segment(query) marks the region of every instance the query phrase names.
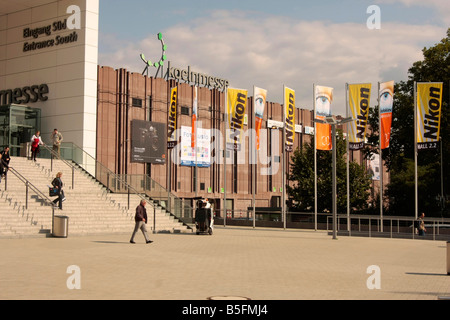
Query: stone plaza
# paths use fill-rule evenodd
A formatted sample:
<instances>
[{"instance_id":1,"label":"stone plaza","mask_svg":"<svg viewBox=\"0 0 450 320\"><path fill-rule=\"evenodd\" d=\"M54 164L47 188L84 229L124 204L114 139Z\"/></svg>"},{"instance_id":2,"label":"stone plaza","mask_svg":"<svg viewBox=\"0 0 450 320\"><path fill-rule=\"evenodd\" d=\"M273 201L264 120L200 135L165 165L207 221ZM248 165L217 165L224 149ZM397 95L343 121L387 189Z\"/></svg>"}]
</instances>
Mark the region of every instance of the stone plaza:
<instances>
[{"instance_id":1,"label":"stone plaza","mask_svg":"<svg viewBox=\"0 0 450 320\"><path fill-rule=\"evenodd\" d=\"M76 237L70 236L66 239L44 238L1 239L0 284L0 299L7 300L132 300L207 300L214 297L247 298L253 300L436 300L450 296L450 278L447 274L446 263L447 243L442 241L345 237L334 240L325 232L321 231L240 228L236 227L216 227L213 235L177 234L151 234L152 244L145 244L142 234L138 234L135 246L129 243L130 234L122 234Z\"/></svg>"}]
</instances>

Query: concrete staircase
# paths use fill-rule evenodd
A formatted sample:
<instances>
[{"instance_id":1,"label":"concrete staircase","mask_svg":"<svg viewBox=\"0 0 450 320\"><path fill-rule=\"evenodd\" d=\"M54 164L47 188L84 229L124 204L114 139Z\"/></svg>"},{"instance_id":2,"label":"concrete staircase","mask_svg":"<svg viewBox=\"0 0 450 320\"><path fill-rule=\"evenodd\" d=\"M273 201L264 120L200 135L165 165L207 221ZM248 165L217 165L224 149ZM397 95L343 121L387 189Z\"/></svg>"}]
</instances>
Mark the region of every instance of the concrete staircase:
<instances>
[{"instance_id":1,"label":"concrete staircase","mask_svg":"<svg viewBox=\"0 0 450 320\"><path fill-rule=\"evenodd\" d=\"M43 193L48 196L48 187L58 171L63 173L64 191L67 200L63 202L63 210L55 209L55 215L69 216L69 236L76 236L100 234L131 234L133 230L135 210L140 201L139 195L130 195L130 207L128 211L128 194L115 194L107 192L106 188L98 182L90 175L78 167L74 172L74 186L72 190L72 169L61 160L53 160L53 171L49 159L39 159L35 162L19 157L12 157L10 165ZM51 235L52 223L52 210L50 205L37 196L30 190L28 196L28 210L26 206L26 187L13 173L9 172L6 192L3 178L0 187L0 238L47 236ZM166 213L164 209L154 206L151 201L147 201L148 224L147 229L153 233L153 214L155 210L156 232L192 232L189 228L185 226L172 216ZM52 200L56 197L48 197Z\"/></svg>"}]
</instances>

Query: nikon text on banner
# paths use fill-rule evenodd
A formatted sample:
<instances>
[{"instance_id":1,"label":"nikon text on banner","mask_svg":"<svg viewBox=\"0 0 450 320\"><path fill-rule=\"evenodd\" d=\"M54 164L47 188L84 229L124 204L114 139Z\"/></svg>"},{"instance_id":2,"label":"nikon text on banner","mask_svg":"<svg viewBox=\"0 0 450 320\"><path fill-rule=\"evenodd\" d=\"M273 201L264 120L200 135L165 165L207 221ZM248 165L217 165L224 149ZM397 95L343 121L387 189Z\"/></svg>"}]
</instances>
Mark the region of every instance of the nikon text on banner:
<instances>
[{"instance_id":1,"label":"nikon text on banner","mask_svg":"<svg viewBox=\"0 0 450 320\"><path fill-rule=\"evenodd\" d=\"M359 150L364 147L369 114L371 90L372 84L354 84L348 86L349 94L349 104L352 118L356 120L349 124L349 146L351 150Z\"/></svg>"},{"instance_id":2,"label":"nikon text on banner","mask_svg":"<svg viewBox=\"0 0 450 320\"><path fill-rule=\"evenodd\" d=\"M284 97L285 117L285 148L286 152L293 152L295 136L295 91L289 88L285 87Z\"/></svg>"},{"instance_id":3,"label":"nikon text on banner","mask_svg":"<svg viewBox=\"0 0 450 320\"><path fill-rule=\"evenodd\" d=\"M438 149L438 143L440 140L440 133L441 113L443 89L443 83L417 83L417 122L416 126L417 132L417 146L418 150L434 149Z\"/></svg>"},{"instance_id":4,"label":"nikon text on banner","mask_svg":"<svg viewBox=\"0 0 450 320\"><path fill-rule=\"evenodd\" d=\"M246 111L247 103L247 98L248 94L247 90L233 89L228 88L228 103L227 107L228 121L228 129L230 133L227 133L227 149L232 150L240 151L241 147L242 132L244 125L244 119Z\"/></svg>"},{"instance_id":5,"label":"nikon text on banner","mask_svg":"<svg viewBox=\"0 0 450 320\"><path fill-rule=\"evenodd\" d=\"M175 87L171 89L171 97L169 110L168 117L168 149L173 149L177 144L177 139L175 135L175 132L177 128L177 113L178 93L178 89L179 88Z\"/></svg>"}]
</instances>

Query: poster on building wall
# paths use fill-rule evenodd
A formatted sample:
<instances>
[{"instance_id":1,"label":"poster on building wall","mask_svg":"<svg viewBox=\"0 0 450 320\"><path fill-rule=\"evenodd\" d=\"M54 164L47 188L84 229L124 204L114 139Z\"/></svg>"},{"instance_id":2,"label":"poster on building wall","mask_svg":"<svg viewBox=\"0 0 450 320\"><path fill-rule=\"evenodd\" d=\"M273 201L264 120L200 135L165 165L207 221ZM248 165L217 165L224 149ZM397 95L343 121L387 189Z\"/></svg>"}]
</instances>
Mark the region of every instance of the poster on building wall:
<instances>
[{"instance_id":1,"label":"poster on building wall","mask_svg":"<svg viewBox=\"0 0 450 320\"><path fill-rule=\"evenodd\" d=\"M197 156L195 153L195 149L191 145L192 127L181 126L181 150L180 165L183 166L195 167L197 161L197 167L206 168L211 167L211 130L207 129L197 128Z\"/></svg>"},{"instance_id":2,"label":"poster on building wall","mask_svg":"<svg viewBox=\"0 0 450 320\"><path fill-rule=\"evenodd\" d=\"M371 176L373 181L380 181L380 156L377 154L372 154L372 155L369 160L368 165L367 172L369 176Z\"/></svg>"},{"instance_id":3,"label":"poster on building wall","mask_svg":"<svg viewBox=\"0 0 450 320\"><path fill-rule=\"evenodd\" d=\"M166 152L167 148L166 141L166 136L167 128L165 124L161 123L151 122L139 120L133 120L131 123L132 134L131 149L131 161L135 163L166 164Z\"/></svg>"}]
</instances>

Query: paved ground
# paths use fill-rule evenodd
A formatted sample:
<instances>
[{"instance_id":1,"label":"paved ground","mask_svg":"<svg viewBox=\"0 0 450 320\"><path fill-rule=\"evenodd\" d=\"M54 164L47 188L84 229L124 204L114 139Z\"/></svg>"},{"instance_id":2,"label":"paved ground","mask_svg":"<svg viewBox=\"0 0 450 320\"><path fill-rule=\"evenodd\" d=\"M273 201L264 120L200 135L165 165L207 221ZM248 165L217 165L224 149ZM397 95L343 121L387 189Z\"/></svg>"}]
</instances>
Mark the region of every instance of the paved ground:
<instances>
[{"instance_id":1,"label":"paved ground","mask_svg":"<svg viewBox=\"0 0 450 320\"><path fill-rule=\"evenodd\" d=\"M152 234L153 244L145 245L141 233L136 238L138 243L134 246L128 243L130 235L107 235L83 237L0 240L0 299L101 299L202 300L216 296L230 296L247 297L253 300L365 299L376 300L436 299L440 296L450 296L450 276L446 275L446 243L418 240L353 238L341 237L336 241L323 232L241 228L217 227L213 236L197 236L193 234ZM379 266L381 289L369 290L366 281L375 274L367 274L367 268L372 265ZM67 273L67 268L73 265L79 266L81 290L68 290L67 280L77 274Z\"/></svg>"}]
</instances>

